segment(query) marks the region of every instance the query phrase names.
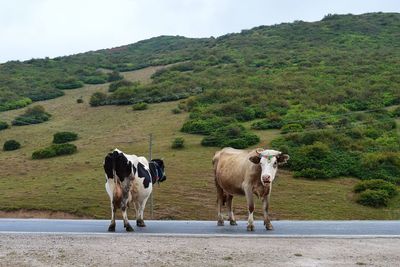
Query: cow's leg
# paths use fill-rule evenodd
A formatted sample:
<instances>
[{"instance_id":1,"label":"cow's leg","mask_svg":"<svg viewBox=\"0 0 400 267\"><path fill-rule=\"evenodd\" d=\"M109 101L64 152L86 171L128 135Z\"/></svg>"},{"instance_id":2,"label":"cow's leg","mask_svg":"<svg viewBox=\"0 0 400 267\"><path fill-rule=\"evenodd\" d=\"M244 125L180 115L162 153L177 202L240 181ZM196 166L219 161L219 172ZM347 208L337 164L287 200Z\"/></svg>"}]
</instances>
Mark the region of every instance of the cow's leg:
<instances>
[{"instance_id":1,"label":"cow's leg","mask_svg":"<svg viewBox=\"0 0 400 267\"><path fill-rule=\"evenodd\" d=\"M109 196L111 205L111 222L108 229L109 232L115 232L116 223L115 222L115 216L116 208L114 204L113 198L114 190L115 186L114 179L108 179L106 176L107 181L105 185L106 190Z\"/></svg>"},{"instance_id":2,"label":"cow's leg","mask_svg":"<svg viewBox=\"0 0 400 267\"><path fill-rule=\"evenodd\" d=\"M147 202L148 198L145 198L142 202L142 203L139 202L137 206L138 206L138 210L137 225L139 227L144 227L146 226L143 219L144 212L145 206Z\"/></svg>"},{"instance_id":3,"label":"cow's leg","mask_svg":"<svg viewBox=\"0 0 400 267\"><path fill-rule=\"evenodd\" d=\"M271 192L271 184L270 187L267 189L264 190L268 190L267 194L265 194L262 201L263 201L263 208L264 220L264 224L266 228L266 230L272 230L273 228L273 227L270 221L268 213L269 205L270 196Z\"/></svg>"},{"instance_id":4,"label":"cow's leg","mask_svg":"<svg viewBox=\"0 0 400 267\"><path fill-rule=\"evenodd\" d=\"M222 207L224 203L224 194L223 189L219 186L217 182L216 181L217 197L217 210L218 218L217 225L219 226L223 226L224 224L224 220L222 212Z\"/></svg>"},{"instance_id":5,"label":"cow's leg","mask_svg":"<svg viewBox=\"0 0 400 267\"><path fill-rule=\"evenodd\" d=\"M130 232L134 231L128 220L127 211L129 206L130 196L130 191L131 179L129 178L125 178L123 182L121 184L122 190L122 194L121 207L124 224L126 231Z\"/></svg>"},{"instance_id":6,"label":"cow's leg","mask_svg":"<svg viewBox=\"0 0 400 267\"><path fill-rule=\"evenodd\" d=\"M111 203L111 222L108 229L109 232L115 232L116 224L115 220L115 216L116 208L112 200Z\"/></svg>"},{"instance_id":7,"label":"cow's leg","mask_svg":"<svg viewBox=\"0 0 400 267\"><path fill-rule=\"evenodd\" d=\"M251 189L249 190L245 190L246 199L247 201L249 214L248 221L247 230L250 231L254 231L254 220L253 216L254 210L254 202L252 190Z\"/></svg>"},{"instance_id":8,"label":"cow's leg","mask_svg":"<svg viewBox=\"0 0 400 267\"><path fill-rule=\"evenodd\" d=\"M231 225L237 225L234 215L233 210L232 203L233 205L233 196L231 195L227 195L227 203L228 213L230 224Z\"/></svg>"},{"instance_id":9,"label":"cow's leg","mask_svg":"<svg viewBox=\"0 0 400 267\"><path fill-rule=\"evenodd\" d=\"M127 198L125 202L124 199L121 207L123 218L124 224L124 228L125 226L126 231L130 232L134 231L134 230L130 224L128 220L127 212L128 208L128 201Z\"/></svg>"}]
</instances>

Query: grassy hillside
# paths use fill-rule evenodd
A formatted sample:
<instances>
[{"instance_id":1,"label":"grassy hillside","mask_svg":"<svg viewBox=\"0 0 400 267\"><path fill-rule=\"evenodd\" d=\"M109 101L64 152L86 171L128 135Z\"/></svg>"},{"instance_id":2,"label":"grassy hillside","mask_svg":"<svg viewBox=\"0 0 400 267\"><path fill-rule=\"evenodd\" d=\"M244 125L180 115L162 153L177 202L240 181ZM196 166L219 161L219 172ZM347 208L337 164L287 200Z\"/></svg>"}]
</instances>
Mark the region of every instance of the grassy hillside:
<instances>
[{"instance_id":1,"label":"grassy hillside","mask_svg":"<svg viewBox=\"0 0 400 267\"><path fill-rule=\"evenodd\" d=\"M210 161L216 149L203 147L199 144L201 136L182 133L178 129L188 117L188 113L174 114L170 110L176 106L176 102L151 104L148 110L134 111L128 106L120 106L90 107L88 103L90 95L95 91L107 91L107 85L89 85L80 89L68 90L65 95L57 99L39 102L53 115L52 119L45 123L35 125L15 127L2 131L0 137L0 143L11 138L18 140L22 143L22 148L16 151L0 152L0 210L28 209L38 210L62 211L82 216L98 218L109 218L109 200L104 188L105 180L102 165L105 154L111 149L117 147L129 153L148 155L148 134L153 133L154 139L153 157L163 157L166 163L168 180L155 188L155 207L154 214L156 219L214 219L216 198ZM277 219L400 219L400 198L391 201L389 208L379 209L369 208L357 204L353 201L352 188L357 179L343 178L321 181L310 181L302 179L294 179L291 173L283 170L279 175L274 186L272 198L272 216ZM54 133L59 131L72 131L78 133L81 138L74 142L78 147L78 153L74 155L36 161L30 159L31 153L36 149L50 144ZM132 80L140 79L144 82L157 69L152 67L124 74ZM261 144L267 144L280 133L275 130L255 132L261 136ZM241 219L247 215L244 197L237 197L235 201L235 209ZM184 136L187 146L182 150L172 150L170 146L173 139L178 136ZM2 118L11 119L25 110L2 112ZM257 203L257 218L261 218L260 208L261 204ZM83 97L84 104L76 104L76 99Z\"/></svg>"},{"instance_id":2,"label":"grassy hillside","mask_svg":"<svg viewBox=\"0 0 400 267\"><path fill-rule=\"evenodd\" d=\"M49 121L37 125L13 127L0 131L0 143L12 138L22 143L22 149L0 153L0 210L27 209L59 210L81 215L103 218L109 214L108 200L104 191L102 163L104 156L110 149L117 147L129 153L147 154L149 132L154 134L154 157L162 157L166 160L168 181L157 188L155 199L156 218L199 219L212 219L215 215L215 197L210 159L219 146L249 147L268 146L287 152L292 156L288 168L282 170L274 188L272 207L275 218L320 219L400 219L400 195L391 199L387 207L378 209L363 207L355 202L357 197L351 190L359 179L383 179L395 184L400 184L400 141L399 132L400 76L398 64L400 60L400 14L373 13L356 16L350 15L328 15L321 22L309 23L300 21L270 26L263 26L217 38L201 39L162 36L123 47L85 53L68 57L12 62L0 65L0 109L10 109L38 101L52 116ZM69 131L78 133L80 138L73 142L78 148L78 154L33 162L30 158L32 151L50 145L54 132ZM108 82L112 71L120 71L126 80L135 82L110 91ZM9 123L26 109L2 111L0 120ZM186 144L184 150L172 150L170 146L174 138L183 136ZM148 110L134 111L129 104L139 102L151 103ZM88 104L92 94L104 93L96 108ZM244 199L240 199L236 212L245 216ZM77 98L83 99L84 103L78 105Z\"/></svg>"}]
</instances>

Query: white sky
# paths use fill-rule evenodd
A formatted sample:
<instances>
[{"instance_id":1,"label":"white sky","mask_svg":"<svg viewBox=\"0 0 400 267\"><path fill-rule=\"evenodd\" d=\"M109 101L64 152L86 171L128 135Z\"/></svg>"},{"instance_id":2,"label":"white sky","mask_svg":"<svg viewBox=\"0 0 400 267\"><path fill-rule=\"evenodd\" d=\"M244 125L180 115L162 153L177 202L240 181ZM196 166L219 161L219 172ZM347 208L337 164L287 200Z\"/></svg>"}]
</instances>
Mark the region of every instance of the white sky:
<instances>
[{"instance_id":1,"label":"white sky","mask_svg":"<svg viewBox=\"0 0 400 267\"><path fill-rule=\"evenodd\" d=\"M0 63L10 60L24 60L34 58L53 57L124 45L161 35L180 35L188 37L202 37L217 36L250 28L261 25L270 25L283 22L291 22L295 20L314 21L321 20L327 13L345 14L349 13L358 14L369 12L400 12L400 0L394 0L0 0Z\"/></svg>"}]
</instances>

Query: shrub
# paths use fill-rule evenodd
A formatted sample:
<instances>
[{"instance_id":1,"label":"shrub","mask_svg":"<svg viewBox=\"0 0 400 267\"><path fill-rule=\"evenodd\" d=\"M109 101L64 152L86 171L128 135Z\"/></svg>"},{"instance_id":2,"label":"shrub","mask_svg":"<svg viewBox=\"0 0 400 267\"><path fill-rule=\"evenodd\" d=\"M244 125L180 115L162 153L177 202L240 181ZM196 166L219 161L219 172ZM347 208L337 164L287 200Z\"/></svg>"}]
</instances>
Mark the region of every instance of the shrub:
<instances>
[{"instance_id":1,"label":"shrub","mask_svg":"<svg viewBox=\"0 0 400 267\"><path fill-rule=\"evenodd\" d=\"M174 139L172 143L171 148L176 149L180 149L184 148L184 141L185 141L183 137L178 137Z\"/></svg>"},{"instance_id":2,"label":"shrub","mask_svg":"<svg viewBox=\"0 0 400 267\"><path fill-rule=\"evenodd\" d=\"M118 71L114 71L112 72L107 74L107 80L108 82L112 82L120 80L124 79L123 78Z\"/></svg>"},{"instance_id":3,"label":"shrub","mask_svg":"<svg viewBox=\"0 0 400 267\"><path fill-rule=\"evenodd\" d=\"M66 143L72 141L77 140L78 136L76 133L70 132L57 132L59 133L55 133L53 137L53 143L56 144Z\"/></svg>"},{"instance_id":4,"label":"shrub","mask_svg":"<svg viewBox=\"0 0 400 267\"><path fill-rule=\"evenodd\" d=\"M362 179L381 179L393 182L400 183L400 152L375 152L373 153L366 153L362 156L360 164L360 168L357 168L355 175Z\"/></svg>"},{"instance_id":5,"label":"shrub","mask_svg":"<svg viewBox=\"0 0 400 267\"><path fill-rule=\"evenodd\" d=\"M51 116L49 113L45 112L44 106L38 105L27 109L24 114L21 115L17 117L12 121L12 125L19 126L42 123L43 122L48 121Z\"/></svg>"},{"instance_id":6,"label":"shrub","mask_svg":"<svg viewBox=\"0 0 400 267\"><path fill-rule=\"evenodd\" d=\"M302 132L303 130L303 126L299 124L287 124L283 126L281 130L281 133L284 134L292 132Z\"/></svg>"},{"instance_id":7,"label":"shrub","mask_svg":"<svg viewBox=\"0 0 400 267\"><path fill-rule=\"evenodd\" d=\"M387 206L389 199L389 195L386 191L382 190L373 190L367 189L367 190L361 193L360 194L357 200L357 202L363 205L367 206L376 207Z\"/></svg>"},{"instance_id":8,"label":"shrub","mask_svg":"<svg viewBox=\"0 0 400 267\"><path fill-rule=\"evenodd\" d=\"M223 147L228 146L240 149L249 147L249 146L257 144L260 140L258 136L246 130L242 125L236 124L232 124L227 126L220 128L211 133L210 135L205 137L200 143L204 146L212 146Z\"/></svg>"},{"instance_id":9,"label":"shrub","mask_svg":"<svg viewBox=\"0 0 400 267\"><path fill-rule=\"evenodd\" d=\"M83 79L84 83L89 84L102 84L107 82L107 81L106 77L102 76L88 76Z\"/></svg>"},{"instance_id":10,"label":"shrub","mask_svg":"<svg viewBox=\"0 0 400 267\"><path fill-rule=\"evenodd\" d=\"M144 102L139 102L141 103L137 103L132 106L132 109L135 110L146 110L148 108L148 104Z\"/></svg>"},{"instance_id":11,"label":"shrub","mask_svg":"<svg viewBox=\"0 0 400 267\"><path fill-rule=\"evenodd\" d=\"M372 179L374 180L370 180L362 181L355 185L354 190L354 192L359 193L368 190L382 190L387 192L390 198L397 194L397 190L395 185L389 182L385 181L381 179Z\"/></svg>"},{"instance_id":12,"label":"shrub","mask_svg":"<svg viewBox=\"0 0 400 267\"><path fill-rule=\"evenodd\" d=\"M218 117L211 117L207 118L198 118L189 120L184 123L181 129L182 132L190 133L195 134L199 134L208 135L216 129L223 127L229 124L230 123L232 123L232 119L226 119Z\"/></svg>"},{"instance_id":13,"label":"shrub","mask_svg":"<svg viewBox=\"0 0 400 267\"><path fill-rule=\"evenodd\" d=\"M79 104L84 102L82 98L78 98L78 99L75 101Z\"/></svg>"},{"instance_id":14,"label":"shrub","mask_svg":"<svg viewBox=\"0 0 400 267\"><path fill-rule=\"evenodd\" d=\"M177 107L175 108L174 108L170 111L174 114L179 114L183 111Z\"/></svg>"},{"instance_id":15,"label":"shrub","mask_svg":"<svg viewBox=\"0 0 400 267\"><path fill-rule=\"evenodd\" d=\"M96 106L105 105L107 100L107 95L105 93L101 92L95 92L91 97L89 102L91 106Z\"/></svg>"},{"instance_id":16,"label":"shrub","mask_svg":"<svg viewBox=\"0 0 400 267\"><path fill-rule=\"evenodd\" d=\"M75 153L77 151L77 147L73 144L66 143L64 144L55 144L51 146L55 152L57 156L63 155L67 155Z\"/></svg>"},{"instance_id":17,"label":"shrub","mask_svg":"<svg viewBox=\"0 0 400 267\"><path fill-rule=\"evenodd\" d=\"M48 148L41 149L33 152L32 157L32 159L39 159L55 157L56 155L56 154L55 150L51 147L46 147Z\"/></svg>"},{"instance_id":18,"label":"shrub","mask_svg":"<svg viewBox=\"0 0 400 267\"><path fill-rule=\"evenodd\" d=\"M8 110L21 108L26 106L32 103L32 100L29 98L25 97L17 100L9 101L8 101L4 103L0 103L0 111L3 111Z\"/></svg>"},{"instance_id":19,"label":"shrub","mask_svg":"<svg viewBox=\"0 0 400 267\"><path fill-rule=\"evenodd\" d=\"M3 148L3 150L6 151L10 151L14 150L19 149L21 145L20 144L20 143L15 140L8 140L4 143Z\"/></svg>"},{"instance_id":20,"label":"shrub","mask_svg":"<svg viewBox=\"0 0 400 267\"><path fill-rule=\"evenodd\" d=\"M0 131L5 129L9 128L9 127L8 123L1 121L0 122Z\"/></svg>"},{"instance_id":21,"label":"shrub","mask_svg":"<svg viewBox=\"0 0 400 267\"><path fill-rule=\"evenodd\" d=\"M294 173L294 177L301 177L313 179L323 179L328 178L331 176L326 170L322 169L311 168L308 168L297 171Z\"/></svg>"},{"instance_id":22,"label":"shrub","mask_svg":"<svg viewBox=\"0 0 400 267\"><path fill-rule=\"evenodd\" d=\"M68 143L64 144L54 144L49 147L44 148L33 152L32 157L32 159L40 159L49 158L62 155L67 155L75 153L77 151L77 147L73 144L69 144Z\"/></svg>"},{"instance_id":23,"label":"shrub","mask_svg":"<svg viewBox=\"0 0 400 267\"><path fill-rule=\"evenodd\" d=\"M124 80L121 80L113 82L109 85L109 89L108 90L109 92L113 92L117 90L118 88L123 87L129 87L135 84L127 80L122 79ZM138 82L135 83L138 84Z\"/></svg>"},{"instance_id":24,"label":"shrub","mask_svg":"<svg viewBox=\"0 0 400 267\"><path fill-rule=\"evenodd\" d=\"M79 88L83 86L83 83L75 78L71 77L64 80L60 80L56 81L55 86L56 88L61 89L74 89Z\"/></svg>"}]
</instances>

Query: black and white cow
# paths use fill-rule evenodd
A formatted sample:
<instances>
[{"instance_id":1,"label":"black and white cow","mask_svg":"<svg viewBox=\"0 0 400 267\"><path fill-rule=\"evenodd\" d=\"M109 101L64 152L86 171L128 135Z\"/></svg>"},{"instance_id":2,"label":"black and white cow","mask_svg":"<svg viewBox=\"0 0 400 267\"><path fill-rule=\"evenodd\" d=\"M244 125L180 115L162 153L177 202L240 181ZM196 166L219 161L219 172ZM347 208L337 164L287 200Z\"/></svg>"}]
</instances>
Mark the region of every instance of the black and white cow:
<instances>
[{"instance_id":1,"label":"black and white cow","mask_svg":"<svg viewBox=\"0 0 400 267\"><path fill-rule=\"evenodd\" d=\"M145 157L139 157L135 155L128 155L117 149L105 156L104 167L106 178L106 182L105 186L111 202L111 223L107 231L115 232L115 213L118 208L121 208L123 217L124 225L126 231L134 231L129 223L127 215L127 210L130 203L133 203L136 211L137 226L144 227L143 214L146 203L152 191L152 184L166 180L164 166L164 162L159 159L155 159L148 162Z\"/></svg>"}]
</instances>

